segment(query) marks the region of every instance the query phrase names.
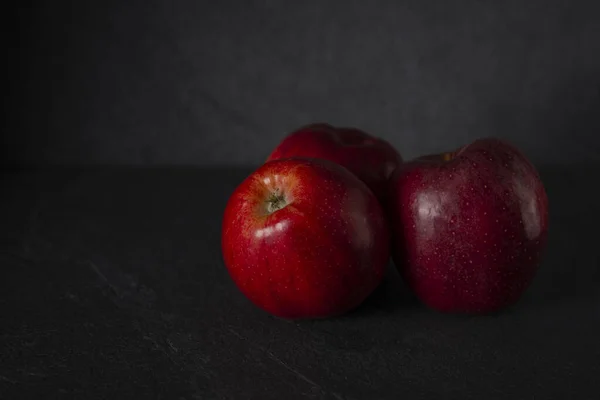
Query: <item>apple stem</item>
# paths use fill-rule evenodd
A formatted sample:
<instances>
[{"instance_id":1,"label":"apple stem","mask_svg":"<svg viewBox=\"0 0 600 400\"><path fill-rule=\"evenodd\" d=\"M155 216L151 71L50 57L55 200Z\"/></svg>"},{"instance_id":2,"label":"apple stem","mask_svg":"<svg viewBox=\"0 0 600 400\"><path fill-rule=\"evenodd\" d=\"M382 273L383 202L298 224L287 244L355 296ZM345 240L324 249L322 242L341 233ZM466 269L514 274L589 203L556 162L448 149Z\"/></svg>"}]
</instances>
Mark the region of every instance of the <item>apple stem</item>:
<instances>
[{"instance_id":1,"label":"apple stem","mask_svg":"<svg viewBox=\"0 0 600 400\"><path fill-rule=\"evenodd\" d=\"M275 192L270 195L266 202L267 202L267 209L268 213L272 213L285 207L287 203L286 202L285 197L281 192L280 194L278 189Z\"/></svg>"}]
</instances>

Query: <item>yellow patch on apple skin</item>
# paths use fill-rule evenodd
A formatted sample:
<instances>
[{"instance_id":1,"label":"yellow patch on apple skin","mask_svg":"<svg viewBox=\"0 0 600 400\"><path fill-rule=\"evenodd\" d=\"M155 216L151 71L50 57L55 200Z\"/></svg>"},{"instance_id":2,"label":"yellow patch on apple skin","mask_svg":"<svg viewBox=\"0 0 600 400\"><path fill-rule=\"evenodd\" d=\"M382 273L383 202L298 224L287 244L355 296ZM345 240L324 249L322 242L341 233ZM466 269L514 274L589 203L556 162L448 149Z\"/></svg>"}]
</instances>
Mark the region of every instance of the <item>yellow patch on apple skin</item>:
<instances>
[{"instance_id":1,"label":"yellow patch on apple skin","mask_svg":"<svg viewBox=\"0 0 600 400\"><path fill-rule=\"evenodd\" d=\"M293 203L295 199L301 197L302 189L302 180L299 176L303 175L302 169L307 168L303 165L297 165L292 167L286 166L288 169L283 172L278 168L269 171L268 173L257 175L255 182L261 186L263 191L262 196L265 202L271 194L279 194L284 196L286 204L288 205Z\"/></svg>"},{"instance_id":2,"label":"yellow patch on apple skin","mask_svg":"<svg viewBox=\"0 0 600 400\"><path fill-rule=\"evenodd\" d=\"M297 175L301 166L295 166L284 172L279 171L277 169L270 173L257 177L257 181L258 179L268 191L273 192L277 190L292 194L292 196L294 191L300 184L300 180Z\"/></svg>"},{"instance_id":3,"label":"yellow patch on apple skin","mask_svg":"<svg viewBox=\"0 0 600 400\"><path fill-rule=\"evenodd\" d=\"M238 219L240 225L239 230L240 234L246 238L257 237L255 233L266 227L270 215L285 209L287 213L302 214L293 204L296 199L302 196L302 180L297 176L302 173L302 165L291 167L282 165L282 167L289 168L283 173L279 167L271 168L261 171L261 168L248 178L246 190L238 194L239 198L238 203L238 215L244 216ZM282 195L285 199L285 205L282 209L269 212L268 207L268 199L275 194Z\"/></svg>"},{"instance_id":4,"label":"yellow patch on apple skin","mask_svg":"<svg viewBox=\"0 0 600 400\"><path fill-rule=\"evenodd\" d=\"M260 200L266 198L267 192L264 186L256 182L257 178L253 176L248 184L248 192L239 194L239 203L237 212L240 217L238 221L240 225L239 230L240 234L245 238L249 238L253 236L255 231L263 226L265 217L262 213L258 212L258 209L263 206Z\"/></svg>"}]
</instances>

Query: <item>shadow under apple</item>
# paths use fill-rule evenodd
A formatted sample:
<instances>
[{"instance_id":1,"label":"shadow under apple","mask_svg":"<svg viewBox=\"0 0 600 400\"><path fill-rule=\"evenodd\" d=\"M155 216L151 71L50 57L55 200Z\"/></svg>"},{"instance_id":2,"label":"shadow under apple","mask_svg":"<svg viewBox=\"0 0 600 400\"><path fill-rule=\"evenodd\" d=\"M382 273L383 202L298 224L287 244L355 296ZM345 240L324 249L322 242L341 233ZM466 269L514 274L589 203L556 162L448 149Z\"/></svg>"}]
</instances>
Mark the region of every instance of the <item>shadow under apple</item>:
<instances>
[{"instance_id":1,"label":"shadow under apple","mask_svg":"<svg viewBox=\"0 0 600 400\"><path fill-rule=\"evenodd\" d=\"M361 317L370 314L382 312L387 313L392 313L397 311L417 308L422 307L419 301L402 279L392 261L390 259L383 281L360 306L346 315L348 317Z\"/></svg>"},{"instance_id":2,"label":"shadow under apple","mask_svg":"<svg viewBox=\"0 0 600 400\"><path fill-rule=\"evenodd\" d=\"M539 270L532 284L520 303L524 306L531 304L540 305L565 300L581 300L597 294L600 284L600 270L598 266L598 227L600 227L600 216L598 212L598 198L593 194L598 189L594 187L600 180L600 164L582 164L578 165L545 165L538 168L549 198L549 226L548 241Z\"/></svg>"}]
</instances>

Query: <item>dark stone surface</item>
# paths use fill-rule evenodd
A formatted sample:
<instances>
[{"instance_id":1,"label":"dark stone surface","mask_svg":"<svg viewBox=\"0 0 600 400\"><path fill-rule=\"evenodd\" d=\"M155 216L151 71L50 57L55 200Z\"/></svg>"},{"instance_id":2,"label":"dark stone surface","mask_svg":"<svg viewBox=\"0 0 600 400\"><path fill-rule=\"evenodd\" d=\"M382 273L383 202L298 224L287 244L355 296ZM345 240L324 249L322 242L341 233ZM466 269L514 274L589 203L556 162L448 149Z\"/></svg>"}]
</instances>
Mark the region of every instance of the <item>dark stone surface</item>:
<instances>
[{"instance_id":1,"label":"dark stone surface","mask_svg":"<svg viewBox=\"0 0 600 400\"><path fill-rule=\"evenodd\" d=\"M251 305L235 288L222 263L220 248L220 220L228 195L251 170L139 169L38 170L3 172L0 201L0 398L58 398L290 399L301 398L340 399L454 398L461 399L532 398L597 398L600 394L600 302L597 235L597 198L590 194L590 183L600 182L600 170L597 166L565 167L540 167L550 197L551 227L548 251L534 284L519 304L495 316L476 317L444 315L425 309L408 293L391 265L386 281L359 309L339 319L293 322L272 318Z\"/></svg>"}]
</instances>

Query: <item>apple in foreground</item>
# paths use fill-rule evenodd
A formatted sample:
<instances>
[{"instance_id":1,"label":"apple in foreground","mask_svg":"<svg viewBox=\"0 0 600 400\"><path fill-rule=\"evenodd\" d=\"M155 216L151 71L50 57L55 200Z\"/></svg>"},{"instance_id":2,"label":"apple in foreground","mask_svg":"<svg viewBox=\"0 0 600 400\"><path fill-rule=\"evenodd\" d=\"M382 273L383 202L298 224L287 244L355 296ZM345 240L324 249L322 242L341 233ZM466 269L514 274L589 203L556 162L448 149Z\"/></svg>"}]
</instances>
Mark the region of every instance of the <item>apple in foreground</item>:
<instances>
[{"instance_id":1,"label":"apple in foreground","mask_svg":"<svg viewBox=\"0 0 600 400\"><path fill-rule=\"evenodd\" d=\"M478 140L453 152L423 157L407 163L398 169L392 178L389 210L393 232L392 247L393 259L401 274L420 300L433 309L445 312L472 313L489 313L498 311L516 302L530 284L535 274L546 242L548 226L548 202L545 190L536 170L520 151L511 145L498 139L489 138Z\"/></svg>"},{"instance_id":2,"label":"apple in foreground","mask_svg":"<svg viewBox=\"0 0 600 400\"><path fill-rule=\"evenodd\" d=\"M267 162L242 182L236 189L227 203L222 224L222 250L225 264L235 284L255 305L276 316L284 318L321 318L340 315L358 306L381 282L389 257L389 234L382 208L375 196L364 183L343 167L324 160L296 158Z\"/></svg>"},{"instance_id":3,"label":"apple in foreground","mask_svg":"<svg viewBox=\"0 0 600 400\"><path fill-rule=\"evenodd\" d=\"M325 159L334 162L343 166L360 178L375 194L383 202L387 193L388 180L393 172L402 161L400 154L386 141L368 134L358 129L352 128L336 127L323 123L317 123L300 128L286 136L270 155L267 161L292 157L301 157Z\"/></svg>"}]
</instances>

